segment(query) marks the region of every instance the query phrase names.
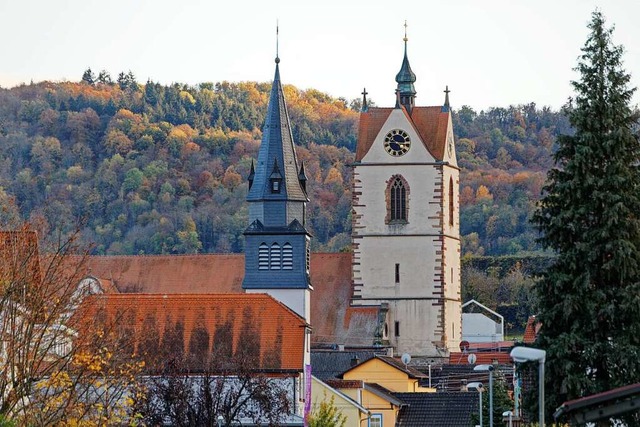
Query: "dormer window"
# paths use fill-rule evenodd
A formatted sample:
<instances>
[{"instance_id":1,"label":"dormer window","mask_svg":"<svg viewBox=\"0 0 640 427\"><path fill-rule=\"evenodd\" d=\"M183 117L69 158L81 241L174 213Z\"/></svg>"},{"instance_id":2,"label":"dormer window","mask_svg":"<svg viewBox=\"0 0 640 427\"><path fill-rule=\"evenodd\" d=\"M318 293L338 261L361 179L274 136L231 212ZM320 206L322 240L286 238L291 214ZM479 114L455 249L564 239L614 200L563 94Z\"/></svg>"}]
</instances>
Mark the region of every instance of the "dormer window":
<instances>
[{"instance_id":1,"label":"dormer window","mask_svg":"<svg viewBox=\"0 0 640 427\"><path fill-rule=\"evenodd\" d=\"M271 193L276 194L281 192L282 176L280 172L278 164L277 159L274 159L274 163L272 171L270 177Z\"/></svg>"}]
</instances>

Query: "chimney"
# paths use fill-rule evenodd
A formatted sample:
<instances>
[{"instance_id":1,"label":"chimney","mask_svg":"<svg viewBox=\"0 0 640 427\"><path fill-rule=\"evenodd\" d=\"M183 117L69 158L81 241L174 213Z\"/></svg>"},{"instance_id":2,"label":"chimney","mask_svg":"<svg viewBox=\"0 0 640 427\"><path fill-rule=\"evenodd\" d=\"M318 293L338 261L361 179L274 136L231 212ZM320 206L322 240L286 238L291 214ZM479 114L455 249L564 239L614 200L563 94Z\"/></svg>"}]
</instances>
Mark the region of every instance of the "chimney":
<instances>
[{"instance_id":1,"label":"chimney","mask_svg":"<svg viewBox=\"0 0 640 427\"><path fill-rule=\"evenodd\" d=\"M351 360L351 367L353 367L359 364L360 360L356 354Z\"/></svg>"}]
</instances>

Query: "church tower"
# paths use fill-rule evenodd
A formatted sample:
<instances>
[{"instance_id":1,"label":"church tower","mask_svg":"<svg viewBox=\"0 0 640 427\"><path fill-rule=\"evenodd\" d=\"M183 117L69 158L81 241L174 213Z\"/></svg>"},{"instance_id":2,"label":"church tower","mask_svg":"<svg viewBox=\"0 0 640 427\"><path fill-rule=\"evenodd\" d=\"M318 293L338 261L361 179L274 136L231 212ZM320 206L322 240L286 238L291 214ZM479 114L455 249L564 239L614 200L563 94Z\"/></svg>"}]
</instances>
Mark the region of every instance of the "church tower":
<instances>
[{"instance_id":1,"label":"church tower","mask_svg":"<svg viewBox=\"0 0 640 427\"><path fill-rule=\"evenodd\" d=\"M458 349L461 335L459 200L459 169L457 165L447 87L444 105L421 108L415 105L416 93L414 86L416 76L411 69L407 53L407 38L405 32L403 61L396 79L396 105L392 108L367 108L366 91L360 120L355 162L353 168L353 263L352 274L353 286L352 305L363 306L369 305L386 307L387 311L382 338L394 346L397 354L408 353L415 356L435 357L448 355L448 351Z\"/></svg>"},{"instance_id":2,"label":"church tower","mask_svg":"<svg viewBox=\"0 0 640 427\"><path fill-rule=\"evenodd\" d=\"M298 165L287 108L280 79L279 66L280 58L276 57L276 67L262 139L256 164L252 166L249 178L249 190L247 198L249 205L249 226L245 231L245 274L242 286L247 293L266 293L283 303L310 323L310 293L312 289L309 278L310 236L305 227L306 204L309 200L306 193L306 178L303 165Z\"/></svg>"}]
</instances>

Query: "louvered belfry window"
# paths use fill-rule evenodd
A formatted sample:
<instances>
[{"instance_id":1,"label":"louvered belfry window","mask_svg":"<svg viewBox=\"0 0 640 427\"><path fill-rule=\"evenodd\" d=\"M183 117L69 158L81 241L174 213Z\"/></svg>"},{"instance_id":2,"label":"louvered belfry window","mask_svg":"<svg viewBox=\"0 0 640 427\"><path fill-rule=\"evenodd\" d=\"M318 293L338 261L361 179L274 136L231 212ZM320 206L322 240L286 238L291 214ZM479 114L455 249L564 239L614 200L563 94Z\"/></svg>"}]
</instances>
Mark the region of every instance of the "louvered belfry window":
<instances>
[{"instance_id":1,"label":"louvered belfry window","mask_svg":"<svg viewBox=\"0 0 640 427\"><path fill-rule=\"evenodd\" d=\"M406 189L404 184L402 180L398 177L396 177L393 182L391 186L390 196L391 212L391 221L407 221L406 202Z\"/></svg>"},{"instance_id":2,"label":"louvered belfry window","mask_svg":"<svg viewBox=\"0 0 640 427\"><path fill-rule=\"evenodd\" d=\"M270 269L273 270L280 270L281 266L281 249L279 244L275 243L274 242L271 246L270 257Z\"/></svg>"},{"instance_id":3,"label":"louvered belfry window","mask_svg":"<svg viewBox=\"0 0 640 427\"><path fill-rule=\"evenodd\" d=\"M293 264L293 249L291 244L287 242L283 245L282 252L282 269L285 270L292 270Z\"/></svg>"},{"instance_id":4,"label":"louvered belfry window","mask_svg":"<svg viewBox=\"0 0 640 427\"><path fill-rule=\"evenodd\" d=\"M269 248L267 244L263 242L259 245L258 260L258 269L261 270L268 270L269 268Z\"/></svg>"}]
</instances>

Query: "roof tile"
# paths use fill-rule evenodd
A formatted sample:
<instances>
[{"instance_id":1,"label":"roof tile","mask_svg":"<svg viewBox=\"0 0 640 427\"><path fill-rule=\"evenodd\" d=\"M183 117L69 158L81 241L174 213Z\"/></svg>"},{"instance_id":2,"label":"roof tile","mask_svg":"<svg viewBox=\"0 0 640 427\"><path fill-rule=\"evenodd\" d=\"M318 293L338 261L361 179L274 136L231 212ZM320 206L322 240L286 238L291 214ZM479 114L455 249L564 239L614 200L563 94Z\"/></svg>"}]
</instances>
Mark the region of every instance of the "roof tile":
<instances>
[{"instance_id":1,"label":"roof tile","mask_svg":"<svg viewBox=\"0 0 640 427\"><path fill-rule=\"evenodd\" d=\"M428 151L433 155L436 160L443 160L445 151L447 132L450 112L443 112L441 106L433 106L431 107L414 107L410 114L403 108L405 113L419 135ZM376 137L393 109L391 108L371 108L366 112L361 113L360 119L355 161L361 161L370 149Z\"/></svg>"},{"instance_id":2,"label":"roof tile","mask_svg":"<svg viewBox=\"0 0 640 427\"><path fill-rule=\"evenodd\" d=\"M104 294L88 297L79 312L79 317L86 322L79 331L90 334L96 321L108 327L113 327L118 337L125 339L131 351L144 359L151 371L162 369L167 361L184 355L192 371L201 371L208 368L217 357L231 358L244 351L254 357L256 369L263 371L303 371L306 325L303 319L284 305L265 294Z\"/></svg>"},{"instance_id":3,"label":"roof tile","mask_svg":"<svg viewBox=\"0 0 640 427\"><path fill-rule=\"evenodd\" d=\"M96 256L88 257L87 264L89 268L88 273L96 277L112 280L121 292L165 293L169 294L210 293L242 293L242 282L244 275L244 254L205 254L204 255L138 256ZM311 253L311 282L314 287L311 297L311 323L313 328L312 343L349 343L355 345L372 345L378 322L378 307L351 307L351 265L352 259L350 253Z\"/></svg>"}]
</instances>

